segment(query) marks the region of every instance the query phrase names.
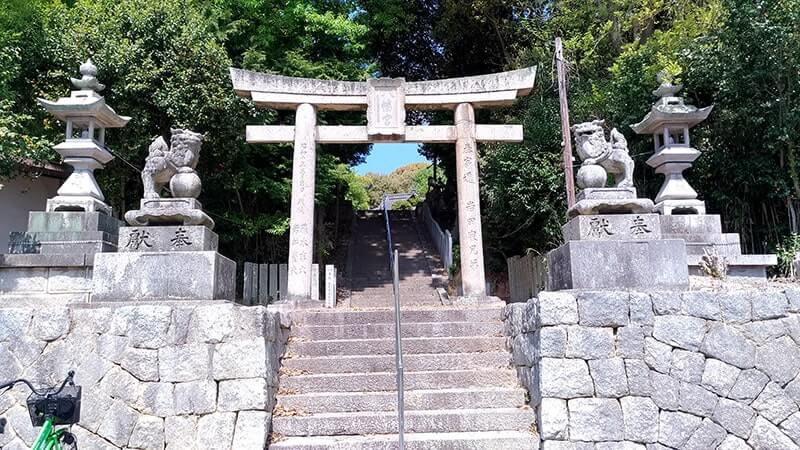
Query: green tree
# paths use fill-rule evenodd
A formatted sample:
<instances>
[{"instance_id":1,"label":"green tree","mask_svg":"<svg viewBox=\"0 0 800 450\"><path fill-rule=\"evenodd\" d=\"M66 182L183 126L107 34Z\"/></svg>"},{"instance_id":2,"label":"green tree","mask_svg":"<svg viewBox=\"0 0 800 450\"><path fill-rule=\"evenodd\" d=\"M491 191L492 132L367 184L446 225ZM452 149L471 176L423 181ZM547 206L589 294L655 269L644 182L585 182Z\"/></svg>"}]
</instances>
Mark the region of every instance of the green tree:
<instances>
[{"instance_id":1,"label":"green tree","mask_svg":"<svg viewBox=\"0 0 800 450\"><path fill-rule=\"evenodd\" d=\"M282 123L292 120L288 113L256 109L251 103L237 97L231 87L227 68L236 66L305 77L362 79L373 70L365 42L366 26L348 20L354 8L348 1L152 0L10 0L11 4L0 13L0 64L0 90L0 113L14 111L0 120L0 176L8 176L22 158L45 159L53 156L47 144L59 141L64 126L50 119L35 102L36 97L54 98L69 93L68 79L87 56L92 56L99 68L99 78L107 85L106 100L121 114L133 117L126 128L108 132L108 144L118 158L97 175L109 201L118 213L136 206L142 185L135 167L141 167L152 137L169 133L170 126L185 126L206 135L198 169L204 184L203 205L216 221L223 252L240 260L286 260L292 150L290 145L249 145L243 141L247 123ZM340 165L357 163L367 146L326 146L319 151L317 204L322 215L339 194L351 193L357 203L359 194L337 188L343 181ZM346 119L359 124L361 117ZM321 124L328 118L320 113Z\"/></svg>"}]
</instances>

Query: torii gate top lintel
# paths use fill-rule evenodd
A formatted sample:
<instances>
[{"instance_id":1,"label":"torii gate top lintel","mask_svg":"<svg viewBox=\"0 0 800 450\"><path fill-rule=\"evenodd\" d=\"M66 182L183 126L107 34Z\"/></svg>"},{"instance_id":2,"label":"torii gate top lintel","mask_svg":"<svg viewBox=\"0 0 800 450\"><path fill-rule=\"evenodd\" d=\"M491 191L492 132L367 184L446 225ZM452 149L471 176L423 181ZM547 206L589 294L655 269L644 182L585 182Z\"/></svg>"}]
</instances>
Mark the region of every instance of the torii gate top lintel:
<instances>
[{"instance_id":1,"label":"torii gate top lintel","mask_svg":"<svg viewBox=\"0 0 800 450\"><path fill-rule=\"evenodd\" d=\"M530 93L535 83L536 67L487 75L429 81L407 82L401 78L373 78L363 82L324 80L284 76L230 68L230 74L235 92L242 97L249 98L259 107L294 110L305 104L313 106L315 110L367 111L367 126L316 126L316 143L327 144L390 142L450 143L456 142L456 126L450 125L407 126L405 122L407 109L424 109L455 110L459 105L468 104L471 108L508 106L518 97ZM250 125L246 130L246 138L248 143L270 143L293 142L296 130L291 126ZM517 142L522 141L522 127L518 125L490 125L478 124L475 128L476 141Z\"/></svg>"},{"instance_id":2,"label":"torii gate top lintel","mask_svg":"<svg viewBox=\"0 0 800 450\"><path fill-rule=\"evenodd\" d=\"M242 97L250 98L259 106L280 109L294 109L300 104L307 103L314 104L319 110L365 110L368 105L369 85L384 79L372 79L362 82L326 80L284 76L231 68L230 73L235 92ZM390 79L402 86L405 96L405 105L417 109L454 109L458 103L471 103L475 107L494 107L512 104L517 97L527 95L534 86L536 67L522 69L494 74L428 81L408 82L401 78Z\"/></svg>"}]
</instances>

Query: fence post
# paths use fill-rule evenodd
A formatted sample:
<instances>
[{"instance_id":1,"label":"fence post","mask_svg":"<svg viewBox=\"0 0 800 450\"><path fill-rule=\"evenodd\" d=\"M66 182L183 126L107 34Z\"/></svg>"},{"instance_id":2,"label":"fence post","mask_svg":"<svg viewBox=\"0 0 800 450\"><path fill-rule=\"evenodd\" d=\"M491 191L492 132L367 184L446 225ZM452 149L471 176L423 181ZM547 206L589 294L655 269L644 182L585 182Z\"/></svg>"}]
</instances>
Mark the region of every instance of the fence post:
<instances>
[{"instance_id":1,"label":"fence post","mask_svg":"<svg viewBox=\"0 0 800 450\"><path fill-rule=\"evenodd\" d=\"M320 271L319 264L312 264L311 275L311 300L315 301L319 301L320 291L320 281L319 279L320 275Z\"/></svg>"},{"instance_id":2,"label":"fence post","mask_svg":"<svg viewBox=\"0 0 800 450\"><path fill-rule=\"evenodd\" d=\"M277 301L278 283L278 266L275 264L269 264L268 267L269 267L268 294L270 301Z\"/></svg>"},{"instance_id":3,"label":"fence post","mask_svg":"<svg viewBox=\"0 0 800 450\"><path fill-rule=\"evenodd\" d=\"M286 300L288 297L287 289L288 287L288 264L279 264L279 279L278 288L279 300Z\"/></svg>"},{"instance_id":4,"label":"fence post","mask_svg":"<svg viewBox=\"0 0 800 450\"><path fill-rule=\"evenodd\" d=\"M265 306L269 303L268 292L268 266L265 264L259 264L257 268L258 268L258 294L257 299L259 304Z\"/></svg>"},{"instance_id":5,"label":"fence post","mask_svg":"<svg viewBox=\"0 0 800 450\"><path fill-rule=\"evenodd\" d=\"M445 252L446 254L443 259L446 261L446 265L445 269L449 272L449 270L453 263L453 240L451 232L447 229L445 232Z\"/></svg>"},{"instance_id":6,"label":"fence post","mask_svg":"<svg viewBox=\"0 0 800 450\"><path fill-rule=\"evenodd\" d=\"M336 284L336 271L334 265L325 265L325 306L329 308L334 308L336 305L336 297L337 293Z\"/></svg>"},{"instance_id":7,"label":"fence post","mask_svg":"<svg viewBox=\"0 0 800 450\"><path fill-rule=\"evenodd\" d=\"M245 262L243 270L243 279L242 302L245 305L249 305L252 300L253 294L252 269L253 263L249 262Z\"/></svg>"}]
</instances>

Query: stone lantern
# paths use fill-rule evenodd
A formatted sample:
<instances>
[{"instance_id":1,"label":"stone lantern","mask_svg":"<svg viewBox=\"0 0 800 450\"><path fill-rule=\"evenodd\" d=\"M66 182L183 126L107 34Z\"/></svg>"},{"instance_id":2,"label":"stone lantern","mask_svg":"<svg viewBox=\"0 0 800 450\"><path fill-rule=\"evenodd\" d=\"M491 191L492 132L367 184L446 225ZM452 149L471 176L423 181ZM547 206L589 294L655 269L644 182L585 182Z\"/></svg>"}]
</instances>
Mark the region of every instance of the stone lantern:
<instances>
[{"instance_id":1,"label":"stone lantern","mask_svg":"<svg viewBox=\"0 0 800 450\"><path fill-rule=\"evenodd\" d=\"M46 212L72 211L97 212L111 215L111 207L105 203L105 198L94 177L94 170L102 168L114 158L105 145L105 128L123 128L131 118L118 115L112 108L107 105L104 98L98 93L105 88L96 78L97 68L89 58L80 68L81 79L71 79L72 83L77 89L72 91L70 97L63 97L54 102L39 98L39 103L55 117L66 124L65 141L53 147L64 159L65 163L73 167L73 171L57 192L57 196L47 200Z\"/></svg>"},{"instance_id":2,"label":"stone lantern","mask_svg":"<svg viewBox=\"0 0 800 450\"><path fill-rule=\"evenodd\" d=\"M682 89L682 85L674 85L661 73L658 78L662 85L652 93L659 98L642 121L630 127L638 134L653 134L655 153L645 162L657 172L665 176L664 182L655 199L655 210L665 215L680 214L705 214L705 203L697 198L697 193L683 177L683 171L691 167L694 160L700 155L699 151L691 147L689 133L689 129L707 118L713 107L698 108L687 104L676 94Z\"/></svg>"}]
</instances>

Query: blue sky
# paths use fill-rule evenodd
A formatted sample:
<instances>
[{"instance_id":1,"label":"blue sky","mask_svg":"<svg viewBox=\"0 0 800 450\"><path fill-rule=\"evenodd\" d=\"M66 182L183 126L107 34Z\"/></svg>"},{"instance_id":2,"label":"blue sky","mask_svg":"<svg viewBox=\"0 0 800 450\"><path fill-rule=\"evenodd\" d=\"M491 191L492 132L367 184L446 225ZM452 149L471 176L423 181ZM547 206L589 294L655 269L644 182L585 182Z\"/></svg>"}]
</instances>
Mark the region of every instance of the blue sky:
<instances>
[{"instance_id":1,"label":"blue sky","mask_svg":"<svg viewBox=\"0 0 800 450\"><path fill-rule=\"evenodd\" d=\"M411 143L404 143L402 144L374 144L364 163L354 167L355 172L361 175L372 172L387 174L399 167L416 162L428 162L425 158L418 153L419 144Z\"/></svg>"}]
</instances>

